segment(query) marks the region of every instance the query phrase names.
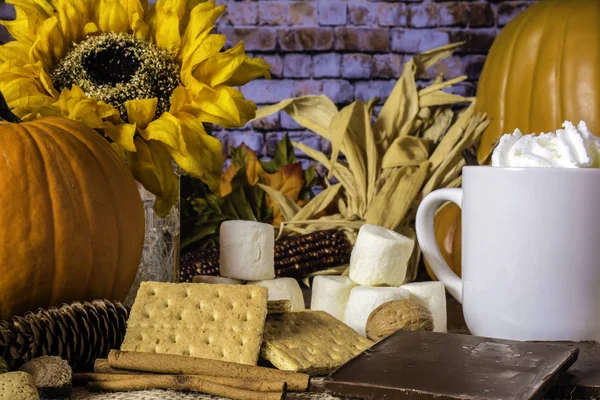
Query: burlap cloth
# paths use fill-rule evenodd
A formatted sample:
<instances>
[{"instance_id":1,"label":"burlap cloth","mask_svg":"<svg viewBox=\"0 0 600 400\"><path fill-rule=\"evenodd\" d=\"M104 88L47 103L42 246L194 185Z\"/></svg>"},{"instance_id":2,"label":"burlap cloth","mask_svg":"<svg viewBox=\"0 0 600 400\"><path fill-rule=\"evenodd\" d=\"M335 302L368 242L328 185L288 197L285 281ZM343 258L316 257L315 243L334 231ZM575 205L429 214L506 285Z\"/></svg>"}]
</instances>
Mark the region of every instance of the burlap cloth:
<instances>
[{"instance_id":1,"label":"burlap cloth","mask_svg":"<svg viewBox=\"0 0 600 400\"><path fill-rule=\"evenodd\" d=\"M74 388L73 394L69 400L229 400L231 399L194 393L189 393L161 390L153 390L107 393L93 393L89 392L83 388ZM293 393L287 397L295 400L341 400L341 398L321 393ZM318 385L320 380L319 378L312 378L311 385Z\"/></svg>"}]
</instances>

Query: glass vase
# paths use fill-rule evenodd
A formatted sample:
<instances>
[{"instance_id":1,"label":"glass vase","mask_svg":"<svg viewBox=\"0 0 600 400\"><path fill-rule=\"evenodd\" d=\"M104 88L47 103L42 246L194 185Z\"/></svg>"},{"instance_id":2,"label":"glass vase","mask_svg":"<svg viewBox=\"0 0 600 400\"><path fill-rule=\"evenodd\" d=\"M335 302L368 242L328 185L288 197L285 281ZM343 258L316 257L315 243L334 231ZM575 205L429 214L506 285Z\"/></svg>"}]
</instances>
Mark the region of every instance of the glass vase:
<instances>
[{"instance_id":1,"label":"glass vase","mask_svg":"<svg viewBox=\"0 0 600 400\"><path fill-rule=\"evenodd\" d=\"M136 278L125 301L126 306L132 305L140 285L142 281L178 282L179 270L180 228L180 193L179 186L177 201L168 215L164 218L159 217L154 210L155 195L145 189L142 185L138 183L139 192L143 202L145 217L145 237L143 250ZM178 178L178 186L180 181Z\"/></svg>"}]
</instances>

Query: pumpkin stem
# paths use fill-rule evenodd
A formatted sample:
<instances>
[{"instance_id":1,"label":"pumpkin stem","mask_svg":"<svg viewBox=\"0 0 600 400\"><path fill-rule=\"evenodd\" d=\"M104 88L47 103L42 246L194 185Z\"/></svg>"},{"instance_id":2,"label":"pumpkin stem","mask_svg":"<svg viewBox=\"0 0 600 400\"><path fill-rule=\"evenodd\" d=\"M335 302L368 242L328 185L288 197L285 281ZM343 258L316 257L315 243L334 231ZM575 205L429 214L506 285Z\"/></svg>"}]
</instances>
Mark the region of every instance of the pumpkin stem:
<instances>
[{"instance_id":1,"label":"pumpkin stem","mask_svg":"<svg viewBox=\"0 0 600 400\"><path fill-rule=\"evenodd\" d=\"M8 105L6 100L2 93L0 91L0 119L3 120L14 123L18 123L22 122L20 118L19 118L14 114L12 112L9 106Z\"/></svg>"}]
</instances>

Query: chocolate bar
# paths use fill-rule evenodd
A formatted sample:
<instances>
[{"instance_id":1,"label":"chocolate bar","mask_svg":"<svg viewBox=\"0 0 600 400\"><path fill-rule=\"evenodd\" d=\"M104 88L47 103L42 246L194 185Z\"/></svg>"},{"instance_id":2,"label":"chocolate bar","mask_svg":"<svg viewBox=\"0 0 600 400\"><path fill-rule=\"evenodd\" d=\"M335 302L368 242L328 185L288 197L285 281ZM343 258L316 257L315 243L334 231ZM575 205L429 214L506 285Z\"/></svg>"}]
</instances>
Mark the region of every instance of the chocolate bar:
<instances>
[{"instance_id":1,"label":"chocolate bar","mask_svg":"<svg viewBox=\"0 0 600 400\"><path fill-rule=\"evenodd\" d=\"M591 399L600 398L600 344L597 342L564 342L566 346L576 347L580 349L577 361L563 374L561 374L556 383L546 394L546 399Z\"/></svg>"},{"instance_id":2,"label":"chocolate bar","mask_svg":"<svg viewBox=\"0 0 600 400\"><path fill-rule=\"evenodd\" d=\"M333 372L312 389L347 398L370 399L518 399L541 399L544 393L550 389L560 374L568 369L577 360L579 348L567 344L522 342L494 339L467 335L426 332L404 332L400 331L377 343Z\"/></svg>"}]
</instances>

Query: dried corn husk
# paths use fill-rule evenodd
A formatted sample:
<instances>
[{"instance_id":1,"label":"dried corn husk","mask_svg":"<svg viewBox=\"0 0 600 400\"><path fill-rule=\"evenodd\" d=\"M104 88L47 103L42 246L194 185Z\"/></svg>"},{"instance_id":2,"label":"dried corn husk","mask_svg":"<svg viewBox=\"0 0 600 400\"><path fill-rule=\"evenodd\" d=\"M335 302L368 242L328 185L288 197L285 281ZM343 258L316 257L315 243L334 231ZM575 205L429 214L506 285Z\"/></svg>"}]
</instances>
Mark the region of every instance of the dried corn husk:
<instances>
[{"instance_id":1,"label":"dried corn husk","mask_svg":"<svg viewBox=\"0 0 600 400\"><path fill-rule=\"evenodd\" d=\"M462 152L476 144L489 122L484 114L476 114L474 99L441 91L467 79L464 75L446 81L440 74L429 87L417 88L416 76L450 55L462 42L441 47L415 56L405 64L403 73L373 123L373 110L379 99L375 98L367 102L356 101L339 110L326 96L306 96L286 100L257 110L256 119L261 119L279 111L287 112L295 121L331 142L332 152L330 157L301 143L292 143L295 147L326 167L330 178L335 178L339 183L330 186L300 209L270 188L264 188L280 206L286 221L281 225L280 234L293 233L306 233L316 229L338 228L346 231L351 241L355 240L357 230L365 223L377 224L415 238L414 221L417 207L422 198L433 190L443 187L456 187L461 185L461 171L464 164ZM415 246L409 269L408 281L415 279L420 256L419 247ZM333 203L340 213L325 217L316 216ZM462 103L470 105L456 116L452 106ZM322 273L340 273L342 266ZM345 161L337 160L340 154L344 155Z\"/></svg>"}]
</instances>

